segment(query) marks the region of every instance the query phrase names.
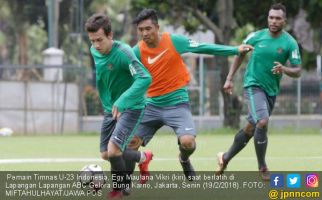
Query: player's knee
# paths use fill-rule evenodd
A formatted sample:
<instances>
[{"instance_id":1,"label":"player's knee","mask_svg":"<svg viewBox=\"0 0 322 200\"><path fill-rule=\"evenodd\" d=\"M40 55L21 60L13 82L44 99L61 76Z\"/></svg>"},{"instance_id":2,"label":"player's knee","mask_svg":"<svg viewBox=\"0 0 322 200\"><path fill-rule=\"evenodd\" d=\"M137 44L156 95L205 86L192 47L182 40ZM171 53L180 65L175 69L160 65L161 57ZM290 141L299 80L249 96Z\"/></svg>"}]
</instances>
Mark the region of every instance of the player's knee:
<instances>
[{"instance_id":1,"label":"player's knee","mask_svg":"<svg viewBox=\"0 0 322 200\"><path fill-rule=\"evenodd\" d=\"M262 119L258 121L256 126L260 128L266 128L268 124L269 119L267 118L263 119Z\"/></svg>"},{"instance_id":2,"label":"player's knee","mask_svg":"<svg viewBox=\"0 0 322 200\"><path fill-rule=\"evenodd\" d=\"M122 151L120 150L114 149L108 150L108 151L107 155L108 153L108 158L112 157L121 156L122 155Z\"/></svg>"},{"instance_id":3,"label":"player's knee","mask_svg":"<svg viewBox=\"0 0 322 200\"><path fill-rule=\"evenodd\" d=\"M185 149L194 149L196 145L195 144L195 140L194 136L189 135L187 136L182 136L179 138L180 144L181 147Z\"/></svg>"},{"instance_id":4,"label":"player's knee","mask_svg":"<svg viewBox=\"0 0 322 200\"><path fill-rule=\"evenodd\" d=\"M243 130L245 134L246 134L250 136L252 136L254 133L255 128L252 124L248 123L247 123Z\"/></svg>"},{"instance_id":5,"label":"player's knee","mask_svg":"<svg viewBox=\"0 0 322 200\"><path fill-rule=\"evenodd\" d=\"M108 156L108 152L106 151L101 153L101 157L103 160L107 160L108 162L109 157Z\"/></svg>"},{"instance_id":6,"label":"player's knee","mask_svg":"<svg viewBox=\"0 0 322 200\"><path fill-rule=\"evenodd\" d=\"M127 147L134 150L138 150L141 145L142 145L143 142L144 141L139 138L140 137L134 136L130 142Z\"/></svg>"},{"instance_id":7,"label":"player's knee","mask_svg":"<svg viewBox=\"0 0 322 200\"><path fill-rule=\"evenodd\" d=\"M109 158L111 157L120 156L122 155L122 151L121 150L117 145L110 141L108 144L108 148L107 153Z\"/></svg>"}]
</instances>

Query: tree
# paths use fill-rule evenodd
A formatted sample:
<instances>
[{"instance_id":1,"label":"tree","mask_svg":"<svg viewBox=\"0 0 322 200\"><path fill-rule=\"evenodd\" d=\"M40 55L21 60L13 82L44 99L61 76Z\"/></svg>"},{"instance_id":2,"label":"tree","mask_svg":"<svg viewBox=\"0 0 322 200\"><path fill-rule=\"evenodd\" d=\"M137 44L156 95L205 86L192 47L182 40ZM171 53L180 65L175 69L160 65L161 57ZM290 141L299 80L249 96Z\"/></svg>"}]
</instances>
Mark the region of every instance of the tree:
<instances>
[{"instance_id":1,"label":"tree","mask_svg":"<svg viewBox=\"0 0 322 200\"><path fill-rule=\"evenodd\" d=\"M5 45L9 47L9 55L15 55L14 50L16 46L15 44L18 43L18 63L24 65L28 64L28 45L27 40L28 42L27 36L28 28L32 25L37 23L40 18L44 17L45 13L44 9L45 3L43 0L27 0L22 3L18 0L2 0L1 8L7 11L3 17L3 22L6 28L4 31L6 35L11 42L8 41L8 44ZM28 80L32 73L28 70L24 69L25 70L20 70L20 73L18 73L18 79ZM15 57L11 57L12 60Z\"/></svg>"}]
</instances>

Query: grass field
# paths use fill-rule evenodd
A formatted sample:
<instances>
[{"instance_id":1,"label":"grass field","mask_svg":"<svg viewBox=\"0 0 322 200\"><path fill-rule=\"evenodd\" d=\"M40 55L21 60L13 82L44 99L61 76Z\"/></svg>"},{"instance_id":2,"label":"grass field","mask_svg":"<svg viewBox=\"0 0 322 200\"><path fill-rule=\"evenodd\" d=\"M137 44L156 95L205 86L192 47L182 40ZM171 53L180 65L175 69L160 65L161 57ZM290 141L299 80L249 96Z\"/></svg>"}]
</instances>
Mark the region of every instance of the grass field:
<instances>
[{"instance_id":1,"label":"grass field","mask_svg":"<svg viewBox=\"0 0 322 200\"><path fill-rule=\"evenodd\" d=\"M96 134L82 134L78 135L50 136L22 136L0 137L0 171L13 170L43 170L72 171L81 169L84 165L92 163L100 164L105 170L109 170L109 166L108 162L100 160L98 149L99 136ZM271 171L322 171L322 134L320 134L320 130L314 129L301 130L295 131L291 129L270 130L269 137L269 144L267 152L267 162ZM234 135L234 131L227 129L221 129L211 132L203 133L199 133L197 137L197 149L191 158L196 170L201 171L213 171L216 166L216 154L220 151L227 150L232 142ZM176 137L173 133L158 133L148 145L146 149L151 149L154 153L154 159L150 166L151 171L171 171L182 170L177 159L178 153L178 149ZM227 170L236 171L253 171L257 170L257 163L252 139L247 147L230 162Z\"/></svg>"}]
</instances>

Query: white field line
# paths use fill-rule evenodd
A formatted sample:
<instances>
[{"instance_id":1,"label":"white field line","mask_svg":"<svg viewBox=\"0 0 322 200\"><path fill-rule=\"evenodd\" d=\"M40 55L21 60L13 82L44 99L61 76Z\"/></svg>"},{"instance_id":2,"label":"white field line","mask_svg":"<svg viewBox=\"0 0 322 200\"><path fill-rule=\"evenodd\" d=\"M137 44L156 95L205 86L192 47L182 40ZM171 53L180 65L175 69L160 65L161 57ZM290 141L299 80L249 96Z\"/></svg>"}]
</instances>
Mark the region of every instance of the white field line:
<instances>
[{"instance_id":1,"label":"white field line","mask_svg":"<svg viewBox=\"0 0 322 200\"><path fill-rule=\"evenodd\" d=\"M0 164L15 164L36 163L70 163L89 162L104 162L104 160L97 158L20 158L22 159L16 158L18 159L0 159ZM322 160L322 156L306 156L302 157L267 157L268 160L318 160ZM216 157L200 157L198 158L191 158L191 160L198 161L203 161L216 160ZM153 158L153 161L161 162L168 161L176 161L179 159L175 158ZM257 158L253 157L238 157L233 160L254 160Z\"/></svg>"}]
</instances>

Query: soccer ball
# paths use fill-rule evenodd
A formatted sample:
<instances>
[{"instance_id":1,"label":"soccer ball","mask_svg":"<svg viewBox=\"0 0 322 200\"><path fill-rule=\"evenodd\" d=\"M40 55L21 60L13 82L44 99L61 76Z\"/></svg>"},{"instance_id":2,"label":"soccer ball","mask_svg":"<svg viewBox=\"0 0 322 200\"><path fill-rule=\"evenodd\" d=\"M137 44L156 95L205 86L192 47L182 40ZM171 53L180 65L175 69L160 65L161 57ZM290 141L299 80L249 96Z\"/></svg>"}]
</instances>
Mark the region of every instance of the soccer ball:
<instances>
[{"instance_id":1,"label":"soccer ball","mask_svg":"<svg viewBox=\"0 0 322 200\"><path fill-rule=\"evenodd\" d=\"M11 136L13 134L13 130L10 128L1 128L0 131L0 136Z\"/></svg>"},{"instance_id":2,"label":"soccer ball","mask_svg":"<svg viewBox=\"0 0 322 200\"><path fill-rule=\"evenodd\" d=\"M102 169L99 165L95 164L90 164L85 166L81 169L78 180L82 183L82 185L88 186L90 190L97 191L101 189L106 182L106 177Z\"/></svg>"}]
</instances>

